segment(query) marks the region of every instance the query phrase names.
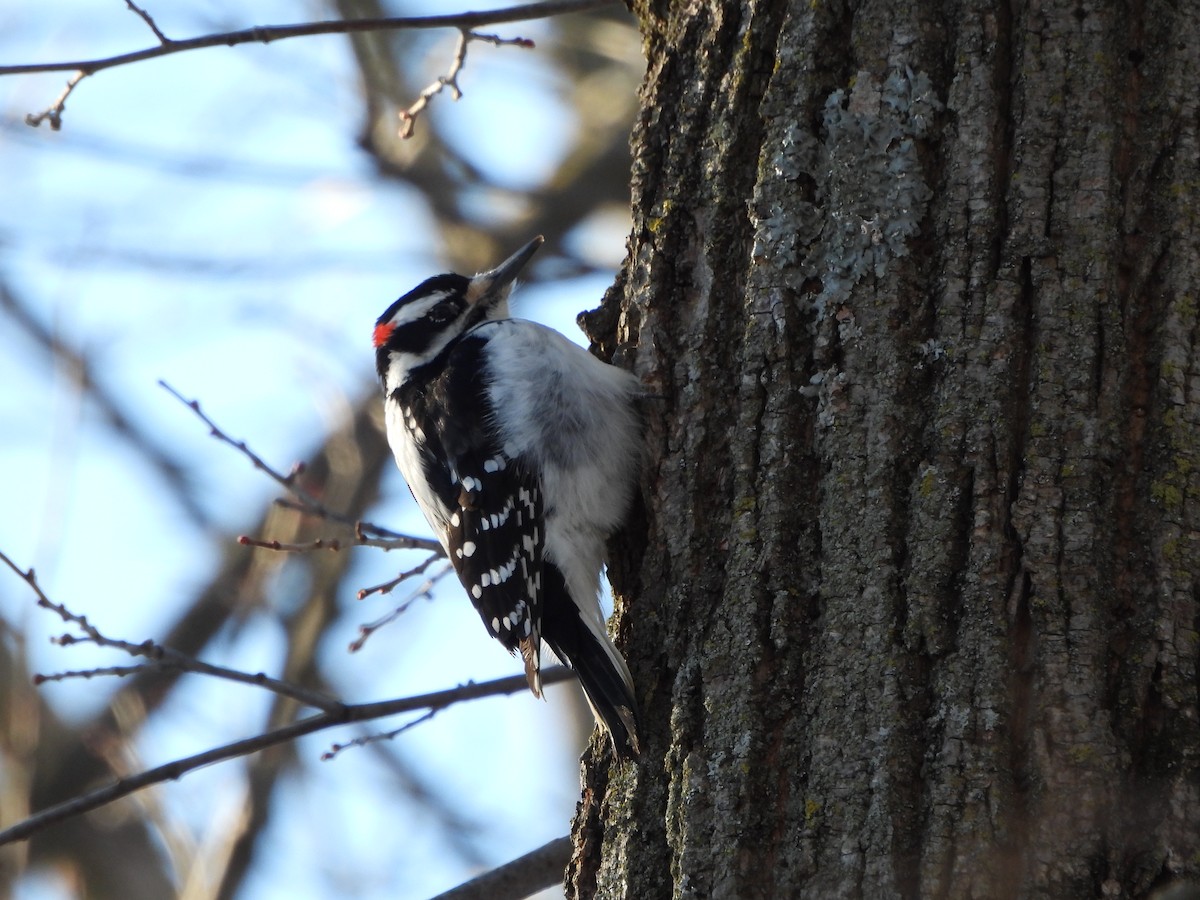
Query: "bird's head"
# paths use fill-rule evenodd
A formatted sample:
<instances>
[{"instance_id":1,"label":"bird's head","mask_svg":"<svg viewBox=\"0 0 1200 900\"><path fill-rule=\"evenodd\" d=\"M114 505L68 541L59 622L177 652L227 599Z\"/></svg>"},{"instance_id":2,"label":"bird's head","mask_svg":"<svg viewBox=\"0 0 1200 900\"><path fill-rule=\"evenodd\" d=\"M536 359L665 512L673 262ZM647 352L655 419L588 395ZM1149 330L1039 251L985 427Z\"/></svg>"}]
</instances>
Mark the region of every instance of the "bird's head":
<instances>
[{"instance_id":1,"label":"bird's head","mask_svg":"<svg viewBox=\"0 0 1200 900\"><path fill-rule=\"evenodd\" d=\"M509 318L508 299L514 280L544 241L539 235L494 269L470 277L454 274L444 274L429 278L392 303L377 321L373 331L379 377L386 382L389 368L407 372L432 361L458 338L482 321Z\"/></svg>"}]
</instances>

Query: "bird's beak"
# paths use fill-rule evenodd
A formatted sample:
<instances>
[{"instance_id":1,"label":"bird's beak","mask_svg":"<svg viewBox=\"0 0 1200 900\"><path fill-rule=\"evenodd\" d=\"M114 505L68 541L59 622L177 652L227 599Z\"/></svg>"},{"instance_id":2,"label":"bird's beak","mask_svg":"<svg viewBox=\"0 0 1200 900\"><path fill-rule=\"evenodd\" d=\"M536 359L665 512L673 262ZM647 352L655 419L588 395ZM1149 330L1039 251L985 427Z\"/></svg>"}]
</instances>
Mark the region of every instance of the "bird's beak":
<instances>
[{"instance_id":1,"label":"bird's beak","mask_svg":"<svg viewBox=\"0 0 1200 900\"><path fill-rule=\"evenodd\" d=\"M475 275L471 280L467 295L468 302L472 305L505 299L508 293L508 288L533 255L544 242L544 238L539 235L522 247L494 269Z\"/></svg>"}]
</instances>

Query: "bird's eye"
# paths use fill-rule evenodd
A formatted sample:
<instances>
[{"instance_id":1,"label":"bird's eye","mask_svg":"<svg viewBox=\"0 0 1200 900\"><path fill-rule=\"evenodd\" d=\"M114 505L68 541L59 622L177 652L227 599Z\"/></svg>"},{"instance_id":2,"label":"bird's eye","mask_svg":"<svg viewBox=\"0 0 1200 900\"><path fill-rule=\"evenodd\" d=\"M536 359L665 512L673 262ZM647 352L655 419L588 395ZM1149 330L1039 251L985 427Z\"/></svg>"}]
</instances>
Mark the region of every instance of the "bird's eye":
<instances>
[{"instance_id":1,"label":"bird's eye","mask_svg":"<svg viewBox=\"0 0 1200 900\"><path fill-rule=\"evenodd\" d=\"M429 319L434 323L438 325L443 325L453 320L457 314L456 310L448 304L442 304L433 308L428 314Z\"/></svg>"}]
</instances>

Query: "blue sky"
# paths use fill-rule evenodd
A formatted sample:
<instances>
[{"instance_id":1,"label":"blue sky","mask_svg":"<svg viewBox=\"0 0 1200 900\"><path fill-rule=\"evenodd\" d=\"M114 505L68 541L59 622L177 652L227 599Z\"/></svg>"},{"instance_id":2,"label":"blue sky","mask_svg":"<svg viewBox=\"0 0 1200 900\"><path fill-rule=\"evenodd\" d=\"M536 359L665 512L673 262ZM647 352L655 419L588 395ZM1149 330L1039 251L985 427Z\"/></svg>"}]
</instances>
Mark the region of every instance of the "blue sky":
<instances>
[{"instance_id":1,"label":"blue sky","mask_svg":"<svg viewBox=\"0 0 1200 900\"><path fill-rule=\"evenodd\" d=\"M0 333L0 548L22 566L35 565L47 592L115 637L161 637L221 553L215 533L248 526L279 491L155 383L164 378L272 464L285 471L335 425L373 380L370 325L394 297L442 267L436 226L415 190L380 182L354 140L361 116L354 65L346 39L335 36L185 54L104 72L84 81L68 101L62 132L25 127L23 115L43 109L61 89L66 74L0 78L0 273L24 307L86 357L135 422L185 465L215 530L192 523L143 460L113 435L53 361L31 347L6 318ZM318 757L343 732L316 735L300 743L301 770L283 788L266 858L247 882L246 898L417 897L450 887L472 873L417 807L397 795L388 768L370 751L352 750L325 764ZM575 709L562 687L550 689L548 704L524 695L455 707L401 737L390 749L447 792L464 818L482 824L477 847L487 866L503 862L567 831L578 788L576 731L561 716ZM358 602L351 596L322 656L349 701L382 699L517 673L521 667L489 639L453 583L349 656L356 624L377 618L405 593ZM471 159L503 184L530 188L552 171L576 123L541 52L474 45L461 81L464 99L436 98L430 112ZM12 63L98 56L150 45L154 37L121 1L12 2L0 9L0 60ZM190 677L136 742L137 765L151 765L257 732L270 697L246 688ZM591 277L529 287L513 301L517 311L580 339L573 317L597 304L623 253L625 223L617 216L577 236L573 246L601 268ZM240 761L197 772L156 792L182 842L213 843L241 809ZM84 647L56 648L47 638L64 630L12 575L0 571L0 615L27 632L31 667L40 673L122 662ZM327 16L319 4L257 3L251 20L240 3L210 1L148 8L171 36ZM226 634L208 658L237 668L272 671L284 650L277 624L263 615ZM73 681L40 689L63 716L82 719L106 702L114 683ZM372 519L400 530L428 533L397 472L390 472ZM414 564L419 557L355 549L353 585L373 585ZM423 66L430 81L445 69L454 35L429 34ZM72 896L53 876L27 880L15 895L26 900ZM527 23L487 30L539 39L546 25ZM289 586L284 568L274 592L285 603ZM514 792L508 777L536 785Z\"/></svg>"}]
</instances>

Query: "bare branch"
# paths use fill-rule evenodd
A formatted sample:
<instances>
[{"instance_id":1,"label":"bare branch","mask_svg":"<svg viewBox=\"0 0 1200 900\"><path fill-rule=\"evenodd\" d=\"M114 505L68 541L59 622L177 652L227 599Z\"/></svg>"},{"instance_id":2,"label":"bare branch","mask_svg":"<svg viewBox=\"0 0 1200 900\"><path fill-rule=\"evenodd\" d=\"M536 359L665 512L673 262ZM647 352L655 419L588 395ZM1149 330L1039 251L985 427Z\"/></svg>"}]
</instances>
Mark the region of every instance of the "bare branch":
<instances>
[{"instance_id":1,"label":"bare branch","mask_svg":"<svg viewBox=\"0 0 1200 900\"><path fill-rule=\"evenodd\" d=\"M363 735L345 743L334 743L329 750L322 754L321 761L331 760L343 751L350 748L366 746L370 744L393 739L416 726L432 719L439 710L431 710L394 730L387 732Z\"/></svg>"},{"instance_id":2,"label":"bare branch","mask_svg":"<svg viewBox=\"0 0 1200 900\"><path fill-rule=\"evenodd\" d=\"M177 779L188 772L213 763L259 751L331 727L422 710L427 714L389 734L393 737L431 717L436 712L463 701L519 692L528 686L524 674L477 684L470 682L455 688L409 698L361 704L345 704L338 700L261 674L251 674L205 663L149 641L138 644L108 638L85 618L52 601L41 587L33 570L22 570L1 550L0 559L33 590L39 606L50 610L83 632L83 637L67 634L56 639L62 645L84 642L115 649L149 660L145 666L113 667L35 677L35 682L113 675L134 674L152 666L193 672L263 687L324 711L259 736L231 743L127 777L44 810L0 832L0 845L24 839L55 823L105 805L151 785ZM575 677L571 670L561 666L542 671L542 684L552 684ZM387 736L354 741L344 746L369 743ZM337 746L322 758L331 758L341 747Z\"/></svg>"},{"instance_id":3,"label":"bare branch","mask_svg":"<svg viewBox=\"0 0 1200 900\"><path fill-rule=\"evenodd\" d=\"M250 450L244 441L236 441L220 429L201 409L197 400L188 400L168 383L160 379L157 383L189 408L208 426L213 437L235 448L248 458L256 468L262 471L290 492L296 493L304 500L310 500L317 506L315 499L303 494L295 485L295 480L303 471L303 464L298 462L287 476L282 475Z\"/></svg>"},{"instance_id":4,"label":"bare branch","mask_svg":"<svg viewBox=\"0 0 1200 900\"><path fill-rule=\"evenodd\" d=\"M302 463L296 463L286 477L251 450L244 441L235 440L217 426L215 422L203 412L197 400L188 400L163 380L159 384L196 414L208 427L212 436L242 453L252 464L290 492L297 500L291 501L282 498L276 501L279 505L322 518L337 521L354 527L354 545L379 547L383 549L419 549L429 551L432 555L417 566L384 583L360 590L357 595L360 600L374 593L388 593L405 580L424 571L433 561L444 556L444 550L438 541L398 534L382 527L350 518L330 510L298 484L298 479L305 469ZM335 539L320 539L303 544L264 541L241 534L237 541L244 546L255 546L278 551L307 552L317 549L340 550L341 544ZM374 631L392 621L451 569L448 565L419 592L383 619L360 627L360 637L350 645L351 652L357 650ZM381 537L373 537L365 533L369 530Z\"/></svg>"},{"instance_id":5,"label":"bare branch","mask_svg":"<svg viewBox=\"0 0 1200 900\"><path fill-rule=\"evenodd\" d=\"M66 84L65 88L48 108L37 114L27 114L24 120L27 125L38 128L42 121L48 121L52 130L56 131L61 130L62 122L62 115L65 110L65 102L75 88L89 73L81 69L73 74Z\"/></svg>"},{"instance_id":6,"label":"bare branch","mask_svg":"<svg viewBox=\"0 0 1200 900\"><path fill-rule=\"evenodd\" d=\"M171 39L165 36L149 13L130 0L126 0L127 7L141 18L147 25L159 40L161 44L165 45L173 43Z\"/></svg>"},{"instance_id":7,"label":"bare branch","mask_svg":"<svg viewBox=\"0 0 1200 900\"><path fill-rule=\"evenodd\" d=\"M283 475L251 450L245 442L233 439L202 411L198 401L189 400L162 379L158 384L186 406L209 427L211 436L237 450L249 459L258 470L262 471L293 495L297 502L276 501L280 505L328 520L336 521L354 528L356 544L382 546L386 549L409 548L441 553L441 545L433 540L400 535L387 529L357 520L332 511L300 486L297 481L304 471L304 463L296 463L287 476ZM365 535L366 529L391 540L379 543ZM250 538L239 538L240 543L253 544L254 540Z\"/></svg>"},{"instance_id":8,"label":"bare branch","mask_svg":"<svg viewBox=\"0 0 1200 900\"><path fill-rule=\"evenodd\" d=\"M465 63L469 44L474 41L484 41L496 46L513 45L530 49L534 47L533 41L523 38L505 39L495 35L484 35L462 28L450 68L445 75L440 77L421 91L417 100L405 110L400 110L401 127L398 135L403 139L408 139L413 135L416 118L423 112L433 97L449 86L455 101L460 100L463 94L457 80Z\"/></svg>"},{"instance_id":9,"label":"bare branch","mask_svg":"<svg viewBox=\"0 0 1200 900\"><path fill-rule=\"evenodd\" d=\"M531 852L437 896L432 900L518 900L532 895L543 889L562 883L572 850L571 840L567 835L553 840Z\"/></svg>"},{"instance_id":10,"label":"bare branch","mask_svg":"<svg viewBox=\"0 0 1200 900\"><path fill-rule=\"evenodd\" d=\"M103 70L178 53L218 46L234 46L250 43L268 43L291 38L388 30L454 28L469 30L481 26L529 20L594 9L613 4L616 0L550 0L488 11L413 17L392 17L334 20L272 26L261 26L180 40L167 39L148 14L127 0L127 6L142 18L160 40L156 46L113 56L73 61L11 65L0 66L0 76L65 71L75 72L63 93L46 111L26 117L26 123L35 126L48 119L53 129L61 129L61 118L67 96L82 79Z\"/></svg>"},{"instance_id":11,"label":"bare branch","mask_svg":"<svg viewBox=\"0 0 1200 900\"><path fill-rule=\"evenodd\" d=\"M143 664L128 666L99 667L87 670L71 670L49 674L35 674L32 678L33 684L39 686L46 683L78 679L89 680L96 677L111 676L122 677L138 674L149 669L164 669L170 667L170 663L165 662L156 664Z\"/></svg>"},{"instance_id":12,"label":"bare branch","mask_svg":"<svg viewBox=\"0 0 1200 900\"><path fill-rule=\"evenodd\" d=\"M167 44L107 57L73 61L9 65L0 66L0 76L78 70L91 74L107 69L182 52L221 46L235 46L250 43L270 43L292 38L389 30L424 30L446 28L471 29L482 26L532 20L595 9L615 4L616 0L547 0L494 10L425 16L327 20L295 24L256 26L241 30L211 34L189 39L171 40Z\"/></svg>"},{"instance_id":13,"label":"bare branch","mask_svg":"<svg viewBox=\"0 0 1200 900\"><path fill-rule=\"evenodd\" d=\"M307 502L282 497L275 500L275 505L345 525L354 529L356 545L379 547L386 550L401 549L418 549L430 551L441 555L444 551L436 541L402 534L378 525L335 512L318 504L314 509L313 498L309 497ZM372 537L366 533L371 532L377 537Z\"/></svg>"},{"instance_id":14,"label":"bare branch","mask_svg":"<svg viewBox=\"0 0 1200 900\"><path fill-rule=\"evenodd\" d=\"M339 551L345 548L345 543L338 538L320 538L304 543L288 543L275 540L265 540L253 538L247 535L241 535L237 538L238 544L283 552L305 553L323 549ZM359 531L349 546L367 546L385 550L406 549L428 549L416 543L424 540L407 536L400 536L393 538L371 537ZM442 554L435 552L435 558ZM301 512L308 511L300 507Z\"/></svg>"},{"instance_id":15,"label":"bare branch","mask_svg":"<svg viewBox=\"0 0 1200 900\"><path fill-rule=\"evenodd\" d=\"M453 568L447 562L444 567L427 580L398 606L388 614L373 622L359 626L359 636L349 646L350 652L357 652L376 631L390 623L401 615L419 599L430 597L430 593L436 582L447 575ZM360 590L357 595L360 600L374 593L388 593L406 579L422 573L433 562L440 558L438 554L433 554L416 567L400 574L397 578L371 588Z\"/></svg>"},{"instance_id":16,"label":"bare branch","mask_svg":"<svg viewBox=\"0 0 1200 900\"><path fill-rule=\"evenodd\" d=\"M359 590L356 596L359 601L375 593L389 593L405 580L416 575L421 574L437 559L442 558L442 554L434 553L421 563L414 567L399 574L396 578L375 586ZM448 564L418 591L416 597L427 593L433 582L438 580L451 570ZM382 620L370 628L373 630L386 622Z\"/></svg>"},{"instance_id":17,"label":"bare branch","mask_svg":"<svg viewBox=\"0 0 1200 900\"><path fill-rule=\"evenodd\" d=\"M455 688L418 696L378 702L348 705L312 716L255 737L233 742L117 780L107 785L45 809L0 832L0 846L25 839L54 824L101 807L152 785L178 779L186 773L214 763L254 753L331 727L420 710L440 710L460 702L515 693L528 689L524 674L477 684L469 683ZM543 684L557 683L574 677L573 671L562 666L542 671Z\"/></svg>"},{"instance_id":18,"label":"bare branch","mask_svg":"<svg viewBox=\"0 0 1200 900\"><path fill-rule=\"evenodd\" d=\"M148 666L118 667L35 677L35 682L110 674L129 675L151 666L159 670L186 671L264 688L282 696L286 696L312 707L330 712L340 709L342 704L333 697L273 678L263 673L249 673L207 663L150 640L137 643L111 638L105 635L83 616L73 613L63 605L55 602L43 591L33 569L22 570L1 550L0 560L22 579L36 595L38 606L53 612L65 622L79 629L83 635L64 634L54 640L63 647L83 642L121 651L131 656L148 660Z\"/></svg>"},{"instance_id":19,"label":"bare branch","mask_svg":"<svg viewBox=\"0 0 1200 900\"><path fill-rule=\"evenodd\" d=\"M268 541L252 538L246 535L241 535L236 539L240 545L249 546L283 552L304 553L322 549L326 549L336 552L342 550L342 545L338 539L325 539L319 538L312 541L301 543L289 543L272 540Z\"/></svg>"}]
</instances>

